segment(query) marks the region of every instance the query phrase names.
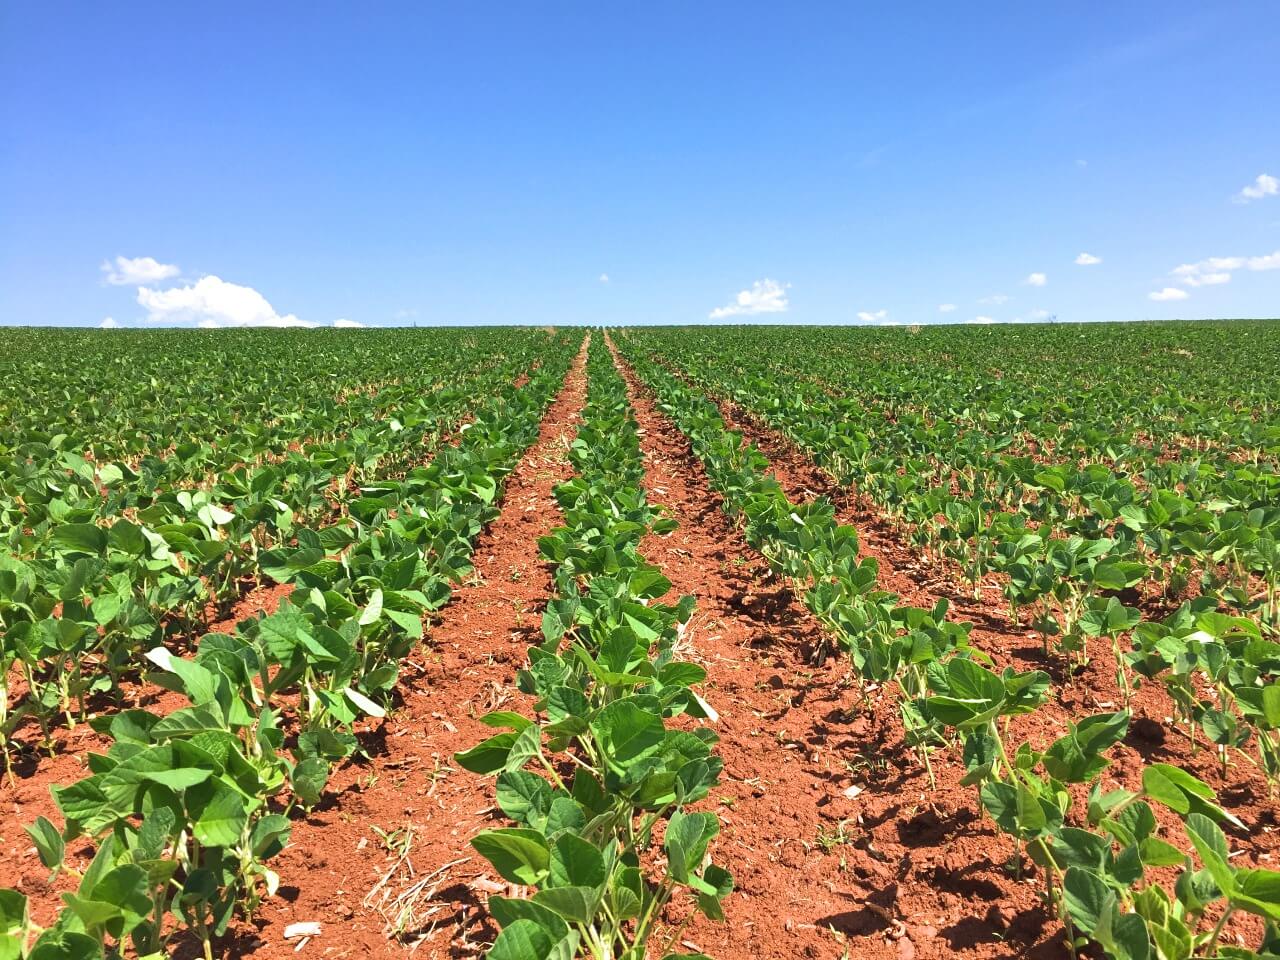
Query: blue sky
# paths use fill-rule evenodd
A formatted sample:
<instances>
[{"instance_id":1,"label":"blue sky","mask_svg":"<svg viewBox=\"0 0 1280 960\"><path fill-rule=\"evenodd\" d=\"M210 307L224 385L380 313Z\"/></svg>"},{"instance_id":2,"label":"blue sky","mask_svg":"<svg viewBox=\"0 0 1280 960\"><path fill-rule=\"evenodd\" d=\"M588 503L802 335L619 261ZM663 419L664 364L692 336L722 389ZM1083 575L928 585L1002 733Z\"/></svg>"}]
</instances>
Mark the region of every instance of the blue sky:
<instances>
[{"instance_id":1,"label":"blue sky","mask_svg":"<svg viewBox=\"0 0 1280 960\"><path fill-rule=\"evenodd\" d=\"M1280 76L1274 3L1194 3L914 5L689 3L275 4L6 4L0 7L0 322L68 325L273 322L442 323L684 323L720 320L812 323L1009 321L1046 315L1081 320L1280 315L1280 147Z\"/></svg>"}]
</instances>

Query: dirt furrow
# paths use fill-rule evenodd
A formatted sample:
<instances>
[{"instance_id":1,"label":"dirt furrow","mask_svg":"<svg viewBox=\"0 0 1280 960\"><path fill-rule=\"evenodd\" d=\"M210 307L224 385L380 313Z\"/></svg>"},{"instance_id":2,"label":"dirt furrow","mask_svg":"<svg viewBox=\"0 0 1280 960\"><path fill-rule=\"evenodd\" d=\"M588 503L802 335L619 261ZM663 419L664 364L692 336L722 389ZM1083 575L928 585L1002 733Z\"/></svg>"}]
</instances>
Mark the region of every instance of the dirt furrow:
<instances>
[{"instance_id":1,"label":"dirt furrow","mask_svg":"<svg viewBox=\"0 0 1280 960\"><path fill-rule=\"evenodd\" d=\"M714 856L734 874L736 889L726 902L726 924L695 919L681 938L721 960L737 958L830 957L900 957L906 950L907 927L898 921L896 898L899 864L878 852L869 833L856 822L855 801L845 793L862 779L851 767L860 755L879 749L863 739L869 730L856 714L856 697L839 662L810 667L805 654L820 637L817 622L770 571L720 509L721 499L712 489L682 434L656 409L648 392L622 363L640 427L648 500L668 509L681 526L670 536L648 538L640 548L673 581L673 594L694 593L699 603L688 633L689 655L709 670L705 696L721 715L716 725L726 774L709 801L723 821ZM916 935L926 941L937 931L916 929Z\"/></svg>"}]
</instances>

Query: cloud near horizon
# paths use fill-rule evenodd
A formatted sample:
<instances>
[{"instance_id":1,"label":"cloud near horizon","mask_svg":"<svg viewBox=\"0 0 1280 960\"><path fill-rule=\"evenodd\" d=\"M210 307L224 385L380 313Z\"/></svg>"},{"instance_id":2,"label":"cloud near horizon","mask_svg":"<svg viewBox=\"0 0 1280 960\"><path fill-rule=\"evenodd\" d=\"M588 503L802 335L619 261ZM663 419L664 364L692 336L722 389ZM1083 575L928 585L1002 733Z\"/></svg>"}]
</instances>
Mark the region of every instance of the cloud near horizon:
<instances>
[{"instance_id":1,"label":"cloud near horizon","mask_svg":"<svg viewBox=\"0 0 1280 960\"><path fill-rule=\"evenodd\" d=\"M1280 269L1280 249L1270 254L1251 256L1210 257L1199 261L1181 264L1170 271L1170 276L1184 287L1194 288L1223 285L1231 282L1233 272L1243 270L1258 272ZM1149 295L1152 300L1185 300L1189 295L1186 291L1173 287L1168 287ZM1171 295L1171 291L1178 292L1181 296Z\"/></svg>"},{"instance_id":2,"label":"cloud near horizon","mask_svg":"<svg viewBox=\"0 0 1280 960\"><path fill-rule=\"evenodd\" d=\"M138 287L137 302L148 311L146 322L153 324L193 324L202 328L262 326L267 327L314 327L318 324L302 320L293 314L282 315L254 288L225 281L214 275L207 275L192 285L161 290Z\"/></svg>"},{"instance_id":3,"label":"cloud near horizon","mask_svg":"<svg viewBox=\"0 0 1280 960\"><path fill-rule=\"evenodd\" d=\"M708 315L710 319L720 319L731 316L787 312L790 305L786 291L790 288L790 284L781 284L771 279L766 278L754 282L750 289L740 291L729 305L713 309Z\"/></svg>"},{"instance_id":4,"label":"cloud near horizon","mask_svg":"<svg viewBox=\"0 0 1280 960\"><path fill-rule=\"evenodd\" d=\"M131 258L117 256L100 264L104 283L113 286L136 285L136 302L147 311L143 322L152 325L192 325L202 328L245 327L318 327L318 323L301 319L293 313L282 314L258 291L252 287L227 281L211 273L189 283L179 280L176 286L163 287L161 281L178 277L182 271L177 265L162 263L152 257ZM364 323L340 317L331 324L339 328L364 327ZM99 325L105 328L120 328L122 324L109 315Z\"/></svg>"},{"instance_id":5,"label":"cloud near horizon","mask_svg":"<svg viewBox=\"0 0 1280 960\"><path fill-rule=\"evenodd\" d=\"M1086 252L1082 252L1075 258L1074 263L1082 266L1095 265L1102 262L1102 258Z\"/></svg>"}]
</instances>

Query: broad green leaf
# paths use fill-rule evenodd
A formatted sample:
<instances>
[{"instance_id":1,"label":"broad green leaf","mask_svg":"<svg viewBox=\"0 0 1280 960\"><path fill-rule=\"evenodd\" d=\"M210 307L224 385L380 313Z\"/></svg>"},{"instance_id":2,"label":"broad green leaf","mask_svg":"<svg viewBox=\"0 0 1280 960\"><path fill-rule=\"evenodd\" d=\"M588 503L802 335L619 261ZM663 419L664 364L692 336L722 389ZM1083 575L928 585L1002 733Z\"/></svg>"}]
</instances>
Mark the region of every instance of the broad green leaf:
<instances>
[{"instance_id":1,"label":"broad green leaf","mask_svg":"<svg viewBox=\"0 0 1280 960\"><path fill-rule=\"evenodd\" d=\"M496 735L465 751L455 753L454 760L465 769L481 775L495 773L503 769L519 734L509 732Z\"/></svg>"},{"instance_id":2,"label":"broad green leaf","mask_svg":"<svg viewBox=\"0 0 1280 960\"><path fill-rule=\"evenodd\" d=\"M502 877L513 883L531 885L540 884L547 873L550 857L550 852L541 834L534 830L523 828L506 828L478 833L471 841L473 847L490 862Z\"/></svg>"},{"instance_id":3,"label":"broad green leaf","mask_svg":"<svg viewBox=\"0 0 1280 960\"><path fill-rule=\"evenodd\" d=\"M617 773L624 774L632 767L660 751L665 738L665 730L661 717L654 713L641 709L631 698L613 701L600 712L592 723L600 743L606 764Z\"/></svg>"},{"instance_id":4,"label":"broad green leaf","mask_svg":"<svg viewBox=\"0 0 1280 960\"><path fill-rule=\"evenodd\" d=\"M230 848L240 843L247 823L247 814L243 798L235 791L217 781L212 795L205 803L199 812L193 826L194 835L203 845Z\"/></svg>"}]
</instances>

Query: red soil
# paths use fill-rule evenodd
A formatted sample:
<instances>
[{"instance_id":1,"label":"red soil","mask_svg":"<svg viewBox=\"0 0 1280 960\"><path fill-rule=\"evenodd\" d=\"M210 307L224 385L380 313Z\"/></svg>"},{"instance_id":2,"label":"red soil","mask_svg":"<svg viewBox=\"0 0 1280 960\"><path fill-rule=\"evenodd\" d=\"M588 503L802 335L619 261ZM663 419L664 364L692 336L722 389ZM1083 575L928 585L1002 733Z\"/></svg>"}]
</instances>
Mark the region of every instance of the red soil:
<instances>
[{"instance_id":1,"label":"red soil","mask_svg":"<svg viewBox=\"0 0 1280 960\"><path fill-rule=\"evenodd\" d=\"M414 956L431 957L479 955L497 932L483 907L487 894L507 887L467 844L472 834L503 821L493 802L493 783L454 766L451 755L493 734L476 719L487 711L523 698L512 683L539 628L540 609L552 590L550 573L539 557L536 539L560 521L551 488L572 474L565 455L586 393L581 357L543 422L539 437L506 482L502 512L476 544L476 575L457 589L425 645L404 667L402 703L387 719L360 737L371 758L336 772L329 789L331 797L307 819L295 824L289 846L273 864L283 880L280 896L265 903L254 925L228 946L227 955L272 958L294 955L296 943L283 940L286 925L306 920L322 923L322 933L303 947L300 955L318 957Z\"/></svg>"}]
</instances>

